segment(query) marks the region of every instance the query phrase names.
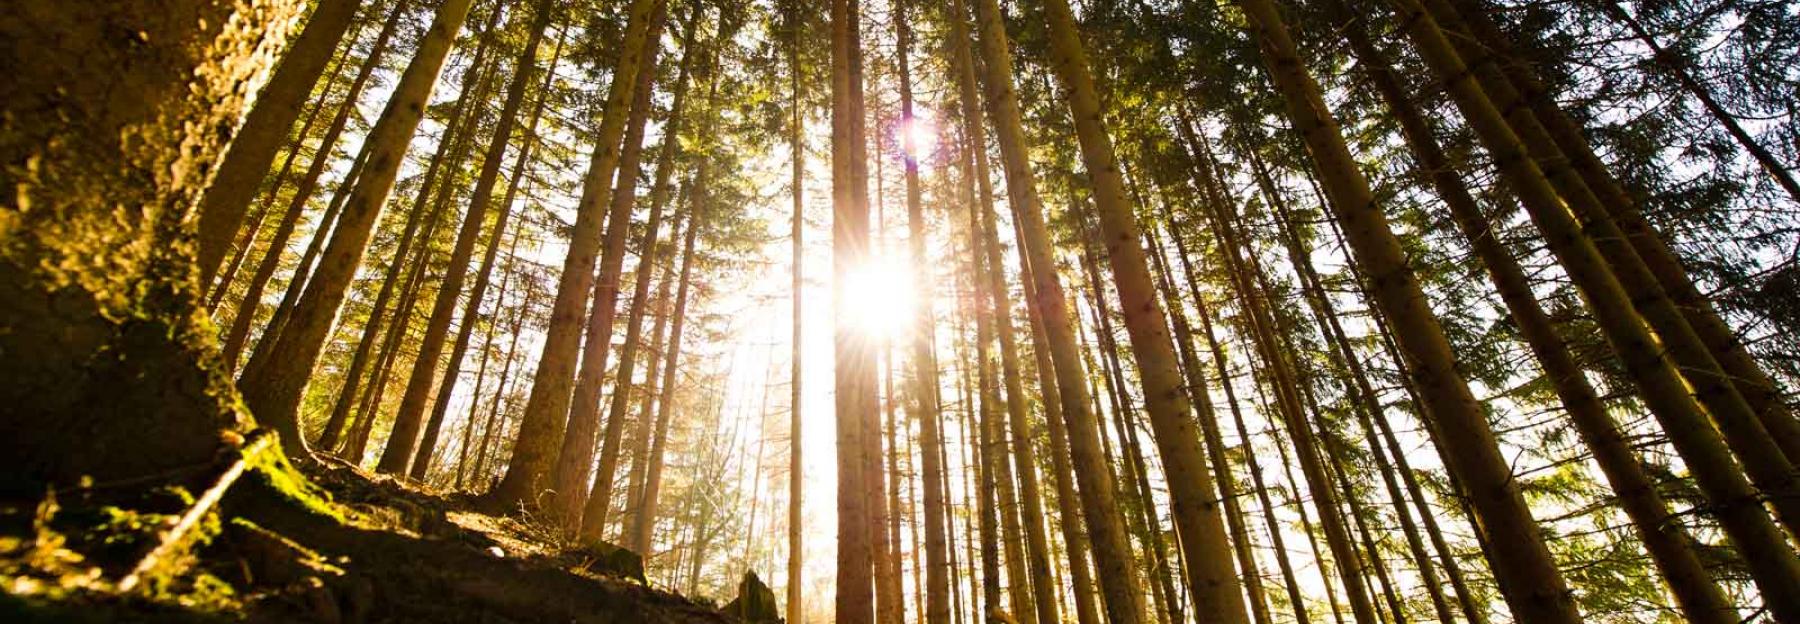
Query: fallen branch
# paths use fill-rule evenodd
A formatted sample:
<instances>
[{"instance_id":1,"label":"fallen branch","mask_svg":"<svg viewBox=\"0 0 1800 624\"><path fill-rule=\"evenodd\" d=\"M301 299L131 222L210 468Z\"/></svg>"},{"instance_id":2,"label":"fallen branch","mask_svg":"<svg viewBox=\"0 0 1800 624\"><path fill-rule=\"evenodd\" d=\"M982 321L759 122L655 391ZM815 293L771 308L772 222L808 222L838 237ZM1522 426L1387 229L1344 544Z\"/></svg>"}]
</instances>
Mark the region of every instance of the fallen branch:
<instances>
[{"instance_id":1,"label":"fallen branch","mask_svg":"<svg viewBox=\"0 0 1800 624\"><path fill-rule=\"evenodd\" d=\"M215 481L172 526L160 532L153 547L146 552L128 574L121 578L116 587L122 593L132 592L140 585L145 577L175 551L184 538L212 509L247 468L249 463L255 456L271 447L275 436L264 429L252 434L252 439L241 450Z\"/></svg>"}]
</instances>

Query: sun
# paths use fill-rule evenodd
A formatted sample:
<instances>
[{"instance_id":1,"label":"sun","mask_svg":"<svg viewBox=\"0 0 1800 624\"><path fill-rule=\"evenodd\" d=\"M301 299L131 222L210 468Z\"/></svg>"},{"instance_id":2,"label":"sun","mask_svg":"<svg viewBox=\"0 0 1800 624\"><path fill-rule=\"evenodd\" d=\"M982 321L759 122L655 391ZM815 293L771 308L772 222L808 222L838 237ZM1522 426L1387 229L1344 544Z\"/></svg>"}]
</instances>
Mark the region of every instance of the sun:
<instances>
[{"instance_id":1,"label":"sun","mask_svg":"<svg viewBox=\"0 0 1800 624\"><path fill-rule=\"evenodd\" d=\"M886 253L878 253L866 263L849 271L844 277L845 281L842 295L846 304L844 308L847 318L841 320L863 335L878 338L890 339L906 334L914 320L915 299L913 273L898 256Z\"/></svg>"}]
</instances>

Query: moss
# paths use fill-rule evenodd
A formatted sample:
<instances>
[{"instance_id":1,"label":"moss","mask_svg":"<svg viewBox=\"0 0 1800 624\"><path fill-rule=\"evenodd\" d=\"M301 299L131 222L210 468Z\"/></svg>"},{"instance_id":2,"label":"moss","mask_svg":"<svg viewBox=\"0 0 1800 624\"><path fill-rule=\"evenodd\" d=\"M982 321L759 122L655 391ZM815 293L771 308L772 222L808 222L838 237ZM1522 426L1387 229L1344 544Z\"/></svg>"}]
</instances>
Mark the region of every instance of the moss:
<instances>
[{"instance_id":1,"label":"moss","mask_svg":"<svg viewBox=\"0 0 1800 624\"><path fill-rule=\"evenodd\" d=\"M310 513L327 518L339 523L345 523L346 519L332 500L331 494L308 479L289 462L286 455L279 447L280 442L276 441L270 448L249 458L247 467L250 477L276 495Z\"/></svg>"}]
</instances>

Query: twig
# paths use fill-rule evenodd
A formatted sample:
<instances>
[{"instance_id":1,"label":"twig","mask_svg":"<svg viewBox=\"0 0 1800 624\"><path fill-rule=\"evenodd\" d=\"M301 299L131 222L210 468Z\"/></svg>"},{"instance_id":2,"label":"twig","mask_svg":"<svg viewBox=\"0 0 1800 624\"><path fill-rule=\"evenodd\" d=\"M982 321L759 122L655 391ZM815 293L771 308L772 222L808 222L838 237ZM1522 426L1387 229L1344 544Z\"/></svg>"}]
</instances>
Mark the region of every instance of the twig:
<instances>
[{"instance_id":1,"label":"twig","mask_svg":"<svg viewBox=\"0 0 1800 624\"><path fill-rule=\"evenodd\" d=\"M221 499L230 486L242 475L251 459L271 446L274 435L264 430L256 433L253 438L219 476L213 485L206 490L180 518L176 523L160 533L155 544L118 583L117 588L121 593L129 593L140 585L144 577L174 551L182 540Z\"/></svg>"}]
</instances>

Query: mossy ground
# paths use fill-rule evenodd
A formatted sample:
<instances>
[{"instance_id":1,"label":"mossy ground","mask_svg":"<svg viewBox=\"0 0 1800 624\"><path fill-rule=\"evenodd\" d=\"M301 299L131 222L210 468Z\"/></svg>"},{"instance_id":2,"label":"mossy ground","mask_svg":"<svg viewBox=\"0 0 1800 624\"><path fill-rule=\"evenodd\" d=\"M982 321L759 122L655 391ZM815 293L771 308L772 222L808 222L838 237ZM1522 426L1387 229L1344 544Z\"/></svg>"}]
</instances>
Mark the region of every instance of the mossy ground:
<instances>
[{"instance_id":1,"label":"mossy ground","mask_svg":"<svg viewBox=\"0 0 1800 624\"><path fill-rule=\"evenodd\" d=\"M39 499L0 500L0 621L536 622L725 622L733 619L687 599L598 572L583 547L545 538L546 532L519 519L479 514L468 496L433 493L342 465L318 464L299 471L274 451L254 459L252 468L192 535L188 550L131 596L119 595L112 587L152 543L159 529L186 508L204 483L81 489Z\"/></svg>"}]
</instances>

